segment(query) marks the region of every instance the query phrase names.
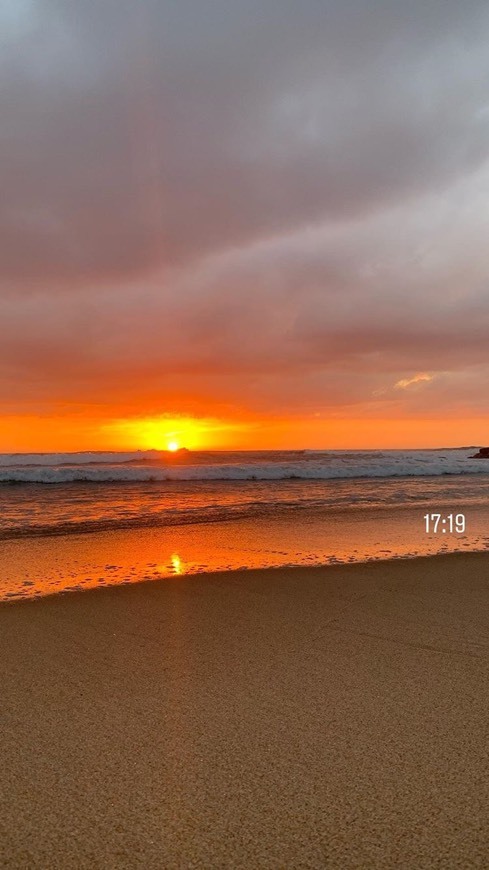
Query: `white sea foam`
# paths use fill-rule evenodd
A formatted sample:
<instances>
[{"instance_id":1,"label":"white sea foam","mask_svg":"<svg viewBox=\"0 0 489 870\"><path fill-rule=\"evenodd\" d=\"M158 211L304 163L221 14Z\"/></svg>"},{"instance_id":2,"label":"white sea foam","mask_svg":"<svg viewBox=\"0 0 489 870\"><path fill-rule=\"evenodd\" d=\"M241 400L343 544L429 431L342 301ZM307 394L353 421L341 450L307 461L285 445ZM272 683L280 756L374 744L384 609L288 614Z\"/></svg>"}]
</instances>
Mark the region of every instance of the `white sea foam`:
<instances>
[{"instance_id":1,"label":"white sea foam","mask_svg":"<svg viewBox=\"0 0 489 870\"><path fill-rule=\"evenodd\" d=\"M215 453L212 461L198 461L198 456L193 456L183 465L164 460L165 455L154 451L126 453L30 454L0 454L0 482L66 483L71 482L203 481L210 480L235 481L258 480L265 481L294 479L311 480L456 475L489 473L489 461L473 459L474 449L457 450L330 452L308 451L302 455L282 453L257 459L253 453L253 461L248 461L246 452L217 458Z\"/></svg>"},{"instance_id":2,"label":"white sea foam","mask_svg":"<svg viewBox=\"0 0 489 870\"><path fill-rule=\"evenodd\" d=\"M0 469L7 467L40 466L56 466L65 465L76 466L90 464L115 464L133 462L144 460L156 460L164 454L156 450L149 450L145 451L121 452L93 452L87 451L72 453L14 453L0 454Z\"/></svg>"}]
</instances>

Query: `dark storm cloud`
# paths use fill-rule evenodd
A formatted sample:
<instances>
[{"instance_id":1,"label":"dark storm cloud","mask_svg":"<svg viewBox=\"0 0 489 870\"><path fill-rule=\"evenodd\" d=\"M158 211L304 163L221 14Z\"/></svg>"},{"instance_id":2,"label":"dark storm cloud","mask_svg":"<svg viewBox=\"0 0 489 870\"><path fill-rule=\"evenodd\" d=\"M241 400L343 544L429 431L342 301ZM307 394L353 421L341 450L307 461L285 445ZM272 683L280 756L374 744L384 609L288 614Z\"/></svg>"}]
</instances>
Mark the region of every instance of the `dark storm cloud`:
<instances>
[{"instance_id":1,"label":"dark storm cloud","mask_svg":"<svg viewBox=\"0 0 489 870\"><path fill-rule=\"evenodd\" d=\"M212 392L228 401L234 388L245 402L286 408L365 401L379 391L387 400L400 401L395 382L423 370L454 373L473 366L475 385L485 362L489 317L488 278L484 255L488 226L489 103L487 99L489 12L486 2L364 0L233 0L147 0L5 1L0 12L3 39L0 57L1 145L0 253L1 383L4 397L17 382L19 398L46 395L61 402L72 385L87 398L118 391L121 377L129 387L143 377L149 393ZM463 378L454 376L452 398L471 391ZM442 395L447 374L425 384Z\"/></svg>"}]
</instances>

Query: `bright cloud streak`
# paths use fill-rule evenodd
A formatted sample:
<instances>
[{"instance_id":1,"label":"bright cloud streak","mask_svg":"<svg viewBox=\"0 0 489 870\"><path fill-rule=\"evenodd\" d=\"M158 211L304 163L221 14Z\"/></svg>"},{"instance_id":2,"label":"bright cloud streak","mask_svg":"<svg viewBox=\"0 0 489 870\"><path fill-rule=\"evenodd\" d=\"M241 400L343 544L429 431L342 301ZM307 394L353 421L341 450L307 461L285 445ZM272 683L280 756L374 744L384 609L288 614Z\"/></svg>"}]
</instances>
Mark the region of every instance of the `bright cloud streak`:
<instances>
[{"instance_id":1,"label":"bright cloud streak","mask_svg":"<svg viewBox=\"0 0 489 870\"><path fill-rule=\"evenodd\" d=\"M395 387L397 389L405 389L411 386L419 384L425 382L431 382L434 378L434 376L426 373L419 373L410 378L405 378L400 380L396 382Z\"/></svg>"}]
</instances>

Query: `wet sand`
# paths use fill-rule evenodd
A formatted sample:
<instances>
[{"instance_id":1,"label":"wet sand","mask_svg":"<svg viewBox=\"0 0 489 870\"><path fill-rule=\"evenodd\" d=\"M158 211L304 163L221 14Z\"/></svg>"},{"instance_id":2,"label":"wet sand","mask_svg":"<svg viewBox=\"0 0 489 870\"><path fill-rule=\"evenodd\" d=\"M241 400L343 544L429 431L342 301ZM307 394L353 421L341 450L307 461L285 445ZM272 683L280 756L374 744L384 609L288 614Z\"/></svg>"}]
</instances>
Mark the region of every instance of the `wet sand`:
<instances>
[{"instance_id":1,"label":"wet sand","mask_svg":"<svg viewBox=\"0 0 489 870\"><path fill-rule=\"evenodd\" d=\"M18 600L67 591L86 590L109 585L118 585L181 575L268 568L311 567L389 559L393 557L415 557L447 553L483 551L489 549L489 504L483 510L472 505L464 509L468 532L461 534L426 534L422 508L384 509L360 509L340 511L301 510L289 514L278 511L275 517L255 517L227 522L208 522L162 528L154 527L112 530L81 534L26 536L0 541L0 600Z\"/></svg>"},{"instance_id":2,"label":"wet sand","mask_svg":"<svg viewBox=\"0 0 489 870\"><path fill-rule=\"evenodd\" d=\"M489 554L473 553L365 564L198 575L8 603L0 607L1 758L0 865L11 868L274 868L486 868L489 849Z\"/></svg>"}]
</instances>

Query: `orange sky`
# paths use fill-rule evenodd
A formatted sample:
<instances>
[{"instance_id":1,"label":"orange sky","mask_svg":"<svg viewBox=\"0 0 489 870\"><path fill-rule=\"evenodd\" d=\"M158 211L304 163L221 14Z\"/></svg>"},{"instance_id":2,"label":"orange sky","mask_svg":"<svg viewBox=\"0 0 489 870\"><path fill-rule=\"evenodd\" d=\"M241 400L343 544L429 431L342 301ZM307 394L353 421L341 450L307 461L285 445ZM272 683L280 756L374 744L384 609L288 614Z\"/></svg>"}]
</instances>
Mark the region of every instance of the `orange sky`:
<instances>
[{"instance_id":1,"label":"orange sky","mask_svg":"<svg viewBox=\"0 0 489 870\"><path fill-rule=\"evenodd\" d=\"M486 418L468 419L423 419L417 420L389 419L274 420L239 421L235 422L186 418L169 420L159 418L106 422L65 418L33 417L4 417L1 426L0 452L65 452L81 450L112 450L167 449L171 442L190 449L289 449L316 448L346 449L438 447L467 446L488 443Z\"/></svg>"}]
</instances>

